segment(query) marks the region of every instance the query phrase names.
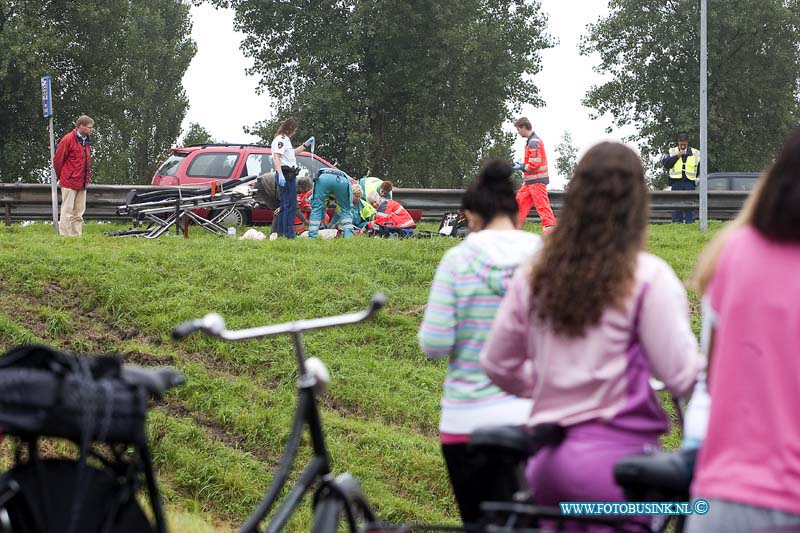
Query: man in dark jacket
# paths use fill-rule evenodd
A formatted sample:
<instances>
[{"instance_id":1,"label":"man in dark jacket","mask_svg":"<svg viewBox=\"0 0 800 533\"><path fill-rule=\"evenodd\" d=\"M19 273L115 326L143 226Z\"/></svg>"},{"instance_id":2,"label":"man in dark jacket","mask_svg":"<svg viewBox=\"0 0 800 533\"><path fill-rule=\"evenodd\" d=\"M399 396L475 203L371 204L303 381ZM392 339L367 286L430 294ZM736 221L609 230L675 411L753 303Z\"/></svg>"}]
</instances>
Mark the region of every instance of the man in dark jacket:
<instances>
[{"instance_id":1,"label":"man in dark jacket","mask_svg":"<svg viewBox=\"0 0 800 533\"><path fill-rule=\"evenodd\" d=\"M62 203L59 224L59 234L67 236L80 236L82 232L83 215L85 211L86 199L86 190L90 180L91 170L91 143L90 136L93 131L93 119L83 114L75 122L76 127L59 141L58 147L53 158L53 165L62 192L61 199Z\"/></svg>"}]
</instances>

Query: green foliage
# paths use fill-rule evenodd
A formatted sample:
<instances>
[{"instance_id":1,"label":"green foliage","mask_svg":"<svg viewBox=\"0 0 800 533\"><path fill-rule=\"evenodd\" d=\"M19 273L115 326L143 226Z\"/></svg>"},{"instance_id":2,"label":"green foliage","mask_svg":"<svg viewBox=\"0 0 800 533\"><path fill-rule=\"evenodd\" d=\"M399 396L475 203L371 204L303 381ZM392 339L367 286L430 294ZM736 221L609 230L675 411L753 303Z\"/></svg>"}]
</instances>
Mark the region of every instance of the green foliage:
<instances>
[{"instance_id":1,"label":"green foliage","mask_svg":"<svg viewBox=\"0 0 800 533\"><path fill-rule=\"evenodd\" d=\"M59 311L54 311L47 309L43 313L46 319L46 331L49 336L57 338L65 336L73 332L69 317L66 313Z\"/></svg>"},{"instance_id":2,"label":"green foliage","mask_svg":"<svg viewBox=\"0 0 800 533\"><path fill-rule=\"evenodd\" d=\"M559 174L565 178L565 189L572 175L577 162L577 155L578 149L574 146L572 136L569 131L565 131L561 141L556 147L557 156L556 159L556 168Z\"/></svg>"},{"instance_id":3,"label":"green foliage","mask_svg":"<svg viewBox=\"0 0 800 533\"><path fill-rule=\"evenodd\" d=\"M52 19L47 20L47 2L11 2L3 0L0 4L0 182L41 179L47 176L46 168L49 154L46 122L42 117L39 78L50 71L45 67L49 62L50 52L59 46L58 32L60 25Z\"/></svg>"},{"instance_id":4,"label":"green foliage","mask_svg":"<svg viewBox=\"0 0 800 533\"><path fill-rule=\"evenodd\" d=\"M187 132L183 138L182 143L183 146L189 146L195 144L208 144L216 142L208 130L198 123L191 123Z\"/></svg>"},{"instance_id":5,"label":"green foliage","mask_svg":"<svg viewBox=\"0 0 800 533\"><path fill-rule=\"evenodd\" d=\"M74 119L82 113L95 119L93 174L97 183L146 183L160 160L177 137L188 103L180 81L196 51L190 35L189 7L181 0L82 0L74 2L21 0L0 3L0 181L41 181L47 174L49 151L46 122L41 116L39 77L48 74L52 76L56 141L72 128Z\"/></svg>"},{"instance_id":6,"label":"green foliage","mask_svg":"<svg viewBox=\"0 0 800 533\"><path fill-rule=\"evenodd\" d=\"M489 153L511 151L509 138L499 133L499 127L522 102L541 105L536 87L525 80L540 71L540 50L551 46L539 0L451 0L417 3L377 0L313 1L285 2L277 0L210 0L212 4L234 7L236 28L247 35L242 44L244 54L255 61L251 72L262 75L261 88L269 91L277 107L277 117L257 124L251 131L270 142L277 122L291 114L300 120L299 139L314 133L319 153L356 176L373 175L390 179L404 186L456 187L471 179L482 157Z\"/></svg>"},{"instance_id":7,"label":"green foliage","mask_svg":"<svg viewBox=\"0 0 800 533\"><path fill-rule=\"evenodd\" d=\"M797 0L716 0L708 2L708 171L759 171L772 160L787 133L800 117L798 90L800 78L800 4ZM609 113L618 126L633 125L639 130L632 139L642 142L643 157L659 174L654 183L657 189L667 184L667 174L655 161L675 143L676 133L689 131L692 146L699 147L699 80L700 2L693 0L612 0L609 4L611 13L591 26L581 45L583 54L599 53L601 62L597 70L610 80L594 87L587 94L585 103L601 114Z\"/></svg>"},{"instance_id":8,"label":"green foliage","mask_svg":"<svg viewBox=\"0 0 800 533\"><path fill-rule=\"evenodd\" d=\"M24 344L41 342L42 341L26 328L22 326L0 311L0 341L6 341L10 345Z\"/></svg>"}]
</instances>

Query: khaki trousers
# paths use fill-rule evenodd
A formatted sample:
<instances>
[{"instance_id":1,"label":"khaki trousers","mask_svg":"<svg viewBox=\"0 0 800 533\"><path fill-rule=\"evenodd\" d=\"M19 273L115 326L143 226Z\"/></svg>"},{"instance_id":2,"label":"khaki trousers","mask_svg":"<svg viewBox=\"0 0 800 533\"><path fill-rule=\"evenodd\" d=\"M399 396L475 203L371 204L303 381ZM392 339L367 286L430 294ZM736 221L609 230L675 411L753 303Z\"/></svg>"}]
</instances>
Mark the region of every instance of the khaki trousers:
<instances>
[{"instance_id":1,"label":"khaki trousers","mask_svg":"<svg viewBox=\"0 0 800 533\"><path fill-rule=\"evenodd\" d=\"M86 189L77 190L61 187L61 199L62 203L60 212L59 229L60 235L67 236L82 236L83 215L85 211L86 201Z\"/></svg>"}]
</instances>

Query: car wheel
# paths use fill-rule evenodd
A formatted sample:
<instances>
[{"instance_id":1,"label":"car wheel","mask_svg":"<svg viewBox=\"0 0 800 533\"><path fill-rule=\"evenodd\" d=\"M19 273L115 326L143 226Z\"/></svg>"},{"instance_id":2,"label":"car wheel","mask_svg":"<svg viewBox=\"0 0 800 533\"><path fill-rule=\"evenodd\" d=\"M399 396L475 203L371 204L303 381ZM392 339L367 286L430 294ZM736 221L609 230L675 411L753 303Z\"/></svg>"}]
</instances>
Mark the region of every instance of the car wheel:
<instances>
[{"instance_id":1,"label":"car wheel","mask_svg":"<svg viewBox=\"0 0 800 533\"><path fill-rule=\"evenodd\" d=\"M237 208L220 221L218 222L223 226L227 227L236 226L241 226L250 225L250 214L246 209ZM219 213L212 213L212 218L218 214Z\"/></svg>"}]
</instances>

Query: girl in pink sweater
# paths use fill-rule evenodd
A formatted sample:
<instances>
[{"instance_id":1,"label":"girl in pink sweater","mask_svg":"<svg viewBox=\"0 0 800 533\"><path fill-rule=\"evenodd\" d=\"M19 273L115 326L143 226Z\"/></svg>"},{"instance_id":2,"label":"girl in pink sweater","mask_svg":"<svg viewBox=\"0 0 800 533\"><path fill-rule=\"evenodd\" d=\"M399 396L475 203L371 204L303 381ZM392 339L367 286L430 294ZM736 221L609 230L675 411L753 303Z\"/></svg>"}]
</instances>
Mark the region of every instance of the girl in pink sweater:
<instances>
[{"instance_id":1,"label":"girl in pink sweater","mask_svg":"<svg viewBox=\"0 0 800 533\"><path fill-rule=\"evenodd\" d=\"M707 435L700 449L692 488L693 496L710 500L707 515L690 517L689 532L780 531L800 531L800 275L800 130L796 130L788 139L773 165L760 179L739 217L710 244L699 264L695 277L697 289L702 292L713 323L708 377L711 402Z\"/></svg>"},{"instance_id":2,"label":"girl in pink sweater","mask_svg":"<svg viewBox=\"0 0 800 533\"><path fill-rule=\"evenodd\" d=\"M534 400L528 424L556 423L566 429L562 444L545 448L530 460L526 471L536 504L553 505L566 501L623 501L623 494L613 481L612 466L621 457L658 446L658 437L669 429L669 420L648 383L651 375L661 380L676 397L690 393L702 366L696 340L690 329L688 300L683 286L667 263L643 250L648 220L648 197L641 160L633 151L619 143L602 143L591 148L580 161L571 180L558 226L531 263L517 271L500 309L479 360L490 379L508 393Z\"/></svg>"}]
</instances>

